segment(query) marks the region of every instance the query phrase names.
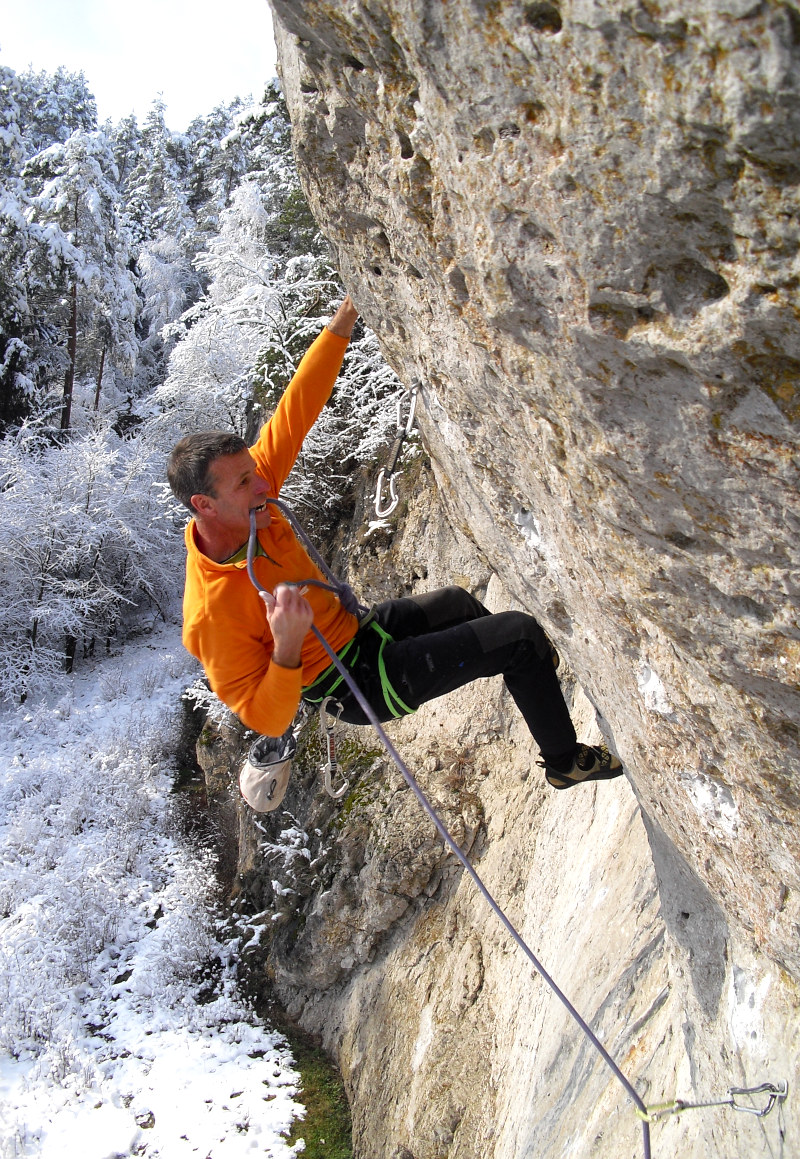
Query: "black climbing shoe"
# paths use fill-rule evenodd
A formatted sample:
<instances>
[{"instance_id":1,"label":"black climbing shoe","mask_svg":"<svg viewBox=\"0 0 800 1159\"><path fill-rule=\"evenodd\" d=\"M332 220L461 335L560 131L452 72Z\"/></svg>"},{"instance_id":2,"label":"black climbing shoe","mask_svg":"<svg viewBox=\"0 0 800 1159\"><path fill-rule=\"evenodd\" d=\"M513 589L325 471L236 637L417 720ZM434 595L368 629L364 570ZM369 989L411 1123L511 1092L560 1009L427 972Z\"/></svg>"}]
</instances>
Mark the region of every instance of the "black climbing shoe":
<instances>
[{"instance_id":1,"label":"black climbing shoe","mask_svg":"<svg viewBox=\"0 0 800 1159\"><path fill-rule=\"evenodd\" d=\"M587 781L614 779L623 774L623 767L617 757L610 753L605 745L591 745L579 744L571 768L568 772L560 772L547 765L544 761L537 763L544 768L547 782L555 789L562 790Z\"/></svg>"}]
</instances>

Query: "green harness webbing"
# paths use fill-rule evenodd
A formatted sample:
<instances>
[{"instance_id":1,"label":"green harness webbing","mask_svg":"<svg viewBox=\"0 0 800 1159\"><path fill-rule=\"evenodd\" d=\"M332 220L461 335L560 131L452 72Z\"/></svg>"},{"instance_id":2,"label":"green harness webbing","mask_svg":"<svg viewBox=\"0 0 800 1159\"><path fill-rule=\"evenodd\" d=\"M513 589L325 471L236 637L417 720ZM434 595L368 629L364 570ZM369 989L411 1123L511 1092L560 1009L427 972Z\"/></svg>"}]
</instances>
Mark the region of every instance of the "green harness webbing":
<instances>
[{"instance_id":1,"label":"green harness webbing","mask_svg":"<svg viewBox=\"0 0 800 1159\"><path fill-rule=\"evenodd\" d=\"M381 639L378 657L378 665L383 697L388 709L394 717L398 718L404 715L409 715L416 711L404 703L390 682L386 671L384 655L384 649L387 642L393 642L393 637L380 626L376 620L372 620L370 626L377 632Z\"/></svg>"},{"instance_id":2,"label":"green harness webbing","mask_svg":"<svg viewBox=\"0 0 800 1159\"><path fill-rule=\"evenodd\" d=\"M394 638L373 619L369 618L361 627L371 627L379 635L378 669L383 699L390 714L396 718L411 714L417 711L405 704L389 680L385 665L384 650L387 643L394 642ZM334 673L335 667L331 663L302 693L303 700L311 704L319 704L328 696L333 694L345 678L340 673L332 684L326 685L327 678ZM336 655L351 671L360 656L360 644L350 653L357 636L354 636ZM321 690L321 695L315 695ZM309 697L309 692L315 693Z\"/></svg>"}]
</instances>

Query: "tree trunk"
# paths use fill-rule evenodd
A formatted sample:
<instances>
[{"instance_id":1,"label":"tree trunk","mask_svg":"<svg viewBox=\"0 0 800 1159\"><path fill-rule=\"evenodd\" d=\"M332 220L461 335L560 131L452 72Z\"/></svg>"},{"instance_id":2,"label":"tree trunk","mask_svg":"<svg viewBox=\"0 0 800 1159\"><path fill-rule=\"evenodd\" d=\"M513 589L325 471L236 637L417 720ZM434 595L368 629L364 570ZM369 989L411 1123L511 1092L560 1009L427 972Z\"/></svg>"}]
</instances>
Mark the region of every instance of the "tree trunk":
<instances>
[{"instance_id":1,"label":"tree trunk","mask_svg":"<svg viewBox=\"0 0 800 1159\"><path fill-rule=\"evenodd\" d=\"M68 635L65 640L65 671L69 674L73 673L77 641L76 636Z\"/></svg>"},{"instance_id":2,"label":"tree trunk","mask_svg":"<svg viewBox=\"0 0 800 1159\"><path fill-rule=\"evenodd\" d=\"M71 412L76 365L77 343L77 321L78 317L77 304L77 277L75 277L70 291L71 303L68 343L68 364L65 377L60 426L61 431L69 430L71 421ZM78 214L78 201L76 196L74 212L74 237L77 244Z\"/></svg>"},{"instance_id":3,"label":"tree trunk","mask_svg":"<svg viewBox=\"0 0 800 1159\"><path fill-rule=\"evenodd\" d=\"M61 416L60 429L64 431L69 429L71 420L71 412L76 363L77 341L77 279L73 284L71 290L71 308L70 325L68 341L68 364L65 377Z\"/></svg>"},{"instance_id":4,"label":"tree trunk","mask_svg":"<svg viewBox=\"0 0 800 1159\"><path fill-rule=\"evenodd\" d=\"M106 349L104 346L101 355L100 364L98 372L94 402L94 410L96 413L99 409L99 405L104 364L106 353Z\"/></svg>"}]
</instances>

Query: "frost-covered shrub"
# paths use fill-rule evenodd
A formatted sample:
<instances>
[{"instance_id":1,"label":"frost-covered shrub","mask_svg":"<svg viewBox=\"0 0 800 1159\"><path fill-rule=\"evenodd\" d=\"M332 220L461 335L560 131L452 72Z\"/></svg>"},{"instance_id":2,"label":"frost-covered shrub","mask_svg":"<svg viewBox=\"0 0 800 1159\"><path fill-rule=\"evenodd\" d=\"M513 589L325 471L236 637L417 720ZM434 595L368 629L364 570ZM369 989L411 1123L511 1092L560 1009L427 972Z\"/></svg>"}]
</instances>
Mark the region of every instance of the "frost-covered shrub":
<instances>
[{"instance_id":1,"label":"frost-covered shrub","mask_svg":"<svg viewBox=\"0 0 800 1159\"><path fill-rule=\"evenodd\" d=\"M172 778L181 745L175 705L194 665L180 648L177 628L170 626L129 646L123 666L115 659L77 673L70 694L56 705L0 710L0 1051L3 1085L0 1107L0 1157L83 1155L89 1138L108 1155L139 1153L143 1139L153 1159L207 1151L209 1136L230 1155L250 1154L257 1135L258 1151L286 1159L297 1153L280 1138L301 1110L293 1099L297 1081L280 1038L263 1027L238 995L234 978L238 942L217 910L216 880L211 855L177 835ZM99 686L109 665L127 677L130 693L108 703ZM158 676L146 702L138 694L143 678L157 666Z\"/></svg>"},{"instance_id":2,"label":"frost-covered shrub","mask_svg":"<svg viewBox=\"0 0 800 1159\"><path fill-rule=\"evenodd\" d=\"M113 635L121 620L146 603L157 613L165 611L178 586L174 563L177 539L169 506L165 504L162 457L140 438L121 439L108 424L98 423L95 428L61 443L54 443L29 426L0 440L0 583L6 596L0 605L0 696L10 700L54 689L80 649L90 651Z\"/></svg>"},{"instance_id":3,"label":"frost-covered shrub","mask_svg":"<svg viewBox=\"0 0 800 1159\"><path fill-rule=\"evenodd\" d=\"M110 970L115 978L125 973L126 947L138 942L138 960L127 989L144 998L177 999L203 963L213 956L215 944L209 902L215 888L212 864L199 850L189 853L168 836L165 788L170 734L177 735L177 723L164 715L154 726L143 727L138 720L109 735L99 752L88 736L61 755L54 743L28 758L23 745L0 787L0 812L4 850L0 875L0 1010L0 1048L17 1056L21 1051L47 1052L78 1013L82 988ZM54 727L41 709L38 730Z\"/></svg>"}]
</instances>

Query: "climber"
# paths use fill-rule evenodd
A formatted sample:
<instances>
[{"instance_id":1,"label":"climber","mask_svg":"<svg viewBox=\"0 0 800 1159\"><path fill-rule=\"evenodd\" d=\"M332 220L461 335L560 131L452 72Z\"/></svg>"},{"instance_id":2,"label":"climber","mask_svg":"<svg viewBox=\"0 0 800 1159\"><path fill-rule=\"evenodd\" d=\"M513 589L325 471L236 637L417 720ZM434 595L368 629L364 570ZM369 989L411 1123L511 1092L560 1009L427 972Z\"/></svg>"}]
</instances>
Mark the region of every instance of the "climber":
<instances>
[{"instance_id":1,"label":"climber","mask_svg":"<svg viewBox=\"0 0 800 1159\"><path fill-rule=\"evenodd\" d=\"M302 699L316 705L335 688L346 722L366 725L367 719L310 630L312 622L345 663L380 720L406 715L424 703L484 676L501 674L540 749L547 782L556 789L620 776L623 767L604 745L579 744L558 682L555 650L535 618L520 612L489 613L470 593L458 587L382 602L360 622L328 589L288 587L286 582L322 578L284 516L264 500L278 495L309 431L332 392L358 314L348 295L309 349L252 449L240 437L225 431L200 432L183 437L171 452L167 474L172 491L193 515L186 529L187 564L184 600L184 645L203 665L213 690L251 730L276 738L288 729ZM256 592L249 582L245 562L251 509L255 509L258 544L255 568L266 592Z\"/></svg>"}]
</instances>

